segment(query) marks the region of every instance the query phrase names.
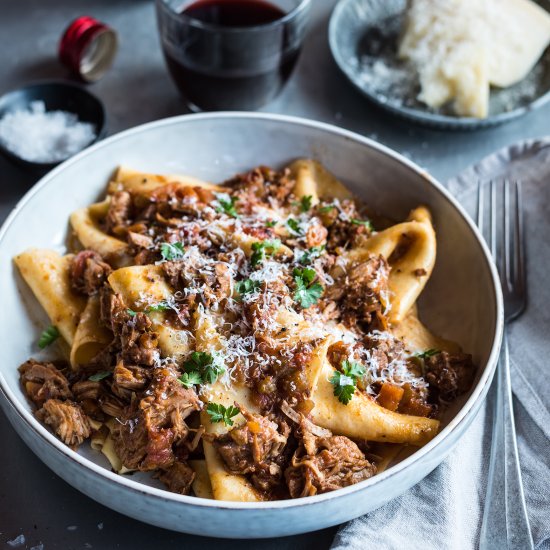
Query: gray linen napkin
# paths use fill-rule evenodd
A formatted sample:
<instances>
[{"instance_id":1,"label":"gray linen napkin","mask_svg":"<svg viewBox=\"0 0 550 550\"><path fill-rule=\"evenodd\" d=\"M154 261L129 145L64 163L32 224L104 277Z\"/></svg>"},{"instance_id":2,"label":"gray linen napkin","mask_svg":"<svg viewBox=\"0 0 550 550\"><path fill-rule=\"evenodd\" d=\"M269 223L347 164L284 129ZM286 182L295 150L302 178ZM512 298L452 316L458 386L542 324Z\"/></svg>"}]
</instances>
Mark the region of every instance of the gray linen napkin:
<instances>
[{"instance_id":1,"label":"gray linen napkin","mask_svg":"<svg viewBox=\"0 0 550 550\"><path fill-rule=\"evenodd\" d=\"M446 185L471 214L475 210L477 181L503 177L522 180L525 206L529 301L526 313L510 326L511 370L520 459L529 518L536 548L550 550L550 276L550 137L543 140L528 141L506 148L486 158L476 165L467 169ZM350 549L399 550L403 549L466 550L477 548L487 479L492 425L492 405L495 391L494 384L487 401L458 446L440 466L422 481L403 495L381 508L347 524L337 534L331 550Z\"/></svg>"}]
</instances>

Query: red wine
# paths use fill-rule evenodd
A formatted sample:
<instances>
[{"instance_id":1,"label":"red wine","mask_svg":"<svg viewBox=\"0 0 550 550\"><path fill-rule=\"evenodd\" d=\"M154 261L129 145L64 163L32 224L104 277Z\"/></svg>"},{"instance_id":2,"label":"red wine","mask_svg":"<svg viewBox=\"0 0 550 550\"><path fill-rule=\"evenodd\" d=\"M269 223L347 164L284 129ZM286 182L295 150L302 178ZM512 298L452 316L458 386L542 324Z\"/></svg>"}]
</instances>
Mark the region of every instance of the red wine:
<instances>
[{"instance_id":1,"label":"red wine","mask_svg":"<svg viewBox=\"0 0 550 550\"><path fill-rule=\"evenodd\" d=\"M206 23L229 27L245 27L265 24L270 23L284 16L286 13L276 6L264 0L199 0L181 12L188 16Z\"/></svg>"},{"instance_id":2,"label":"red wine","mask_svg":"<svg viewBox=\"0 0 550 550\"><path fill-rule=\"evenodd\" d=\"M303 21L287 22L270 26L286 14L278 7L264 0L199 0L182 11L182 27L179 31L176 46L163 40L164 52L168 67L176 85L192 106L205 110L234 109L257 109L275 97L288 79L298 58L305 25ZM187 17L206 23L205 27L188 22Z\"/></svg>"}]
</instances>

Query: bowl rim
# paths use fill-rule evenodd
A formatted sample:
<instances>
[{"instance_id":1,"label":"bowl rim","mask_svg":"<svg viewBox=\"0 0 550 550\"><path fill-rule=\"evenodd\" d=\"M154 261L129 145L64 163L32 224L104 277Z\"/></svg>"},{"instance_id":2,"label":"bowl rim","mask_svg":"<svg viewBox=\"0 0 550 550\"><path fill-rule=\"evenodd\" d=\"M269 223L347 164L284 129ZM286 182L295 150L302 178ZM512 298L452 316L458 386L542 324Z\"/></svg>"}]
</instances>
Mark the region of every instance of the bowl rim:
<instances>
[{"instance_id":1,"label":"bowl rim","mask_svg":"<svg viewBox=\"0 0 550 550\"><path fill-rule=\"evenodd\" d=\"M395 104L381 99L381 94L376 94L367 87L360 84L355 77L354 73L350 70L349 65L343 57L337 42L338 30L341 25L340 21L344 11L349 5L357 2L357 0L339 0L332 10L328 27L328 36L329 46L333 59L340 70L352 85L368 99L379 107L400 117L430 127L453 130L477 130L499 125L520 117L545 105L550 101L550 89L525 105L518 106L511 110L488 116L483 119L446 115Z\"/></svg>"},{"instance_id":2,"label":"bowl rim","mask_svg":"<svg viewBox=\"0 0 550 550\"><path fill-rule=\"evenodd\" d=\"M114 135L89 147L65 161L42 178L21 198L0 228L0 248L9 228L20 212L36 193L45 187L68 167L101 148L108 148L110 144L132 135L163 127L207 120L241 120L276 122L294 126L301 126L330 133L376 150L405 166L420 176L457 210L473 234L491 275L493 296L495 305L495 331L490 353L484 369L470 396L458 412L434 439L391 468L362 482L330 492L305 498L262 502L241 502L219 501L186 495L181 495L150 486L113 472L93 462L65 445L43 426L24 405L24 401L11 390L0 369L0 393L31 430L67 459L77 463L90 473L136 493L145 494L165 501L208 508L235 510L267 510L297 508L343 497L383 482L411 468L415 463L445 441L453 430L476 414L492 380L499 354L504 322L502 293L497 271L487 246L479 231L464 209L443 185L416 164L393 150L368 138L330 124L293 116L267 113L245 112L222 112L187 114L158 120L134 127Z\"/></svg>"},{"instance_id":3,"label":"bowl rim","mask_svg":"<svg viewBox=\"0 0 550 550\"><path fill-rule=\"evenodd\" d=\"M107 114L105 106L103 102L99 97L88 90L84 85L67 80L59 79L41 79L35 80L17 88L14 88L4 92L0 95L0 110L4 107L4 103L10 99L10 96L36 88L47 86L51 86L55 88L65 88L75 90L87 96L94 101L99 108L101 119L93 123L96 125L96 135L92 142L82 150L64 160L49 162L40 162L28 160L14 153L0 142L0 151L13 162L26 167L37 171L50 170L73 157L104 138L106 134L107 122Z\"/></svg>"}]
</instances>

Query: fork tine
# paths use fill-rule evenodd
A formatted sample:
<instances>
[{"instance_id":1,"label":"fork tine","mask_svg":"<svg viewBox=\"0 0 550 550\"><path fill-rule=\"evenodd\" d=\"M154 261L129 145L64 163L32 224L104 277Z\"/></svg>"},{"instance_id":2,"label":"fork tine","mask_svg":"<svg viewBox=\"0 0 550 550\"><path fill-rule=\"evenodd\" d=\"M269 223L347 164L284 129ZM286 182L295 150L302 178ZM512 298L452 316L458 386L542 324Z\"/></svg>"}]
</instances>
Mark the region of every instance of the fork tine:
<instances>
[{"instance_id":1,"label":"fork tine","mask_svg":"<svg viewBox=\"0 0 550 550\"><path fill-rule=\"evenodd\" d=\"M502 181L490 180L485 183L478 181L477 196L478 194L477 217L478 227L490 249L499 277L504 299L505 320L509 322L521 315L526 306L526 274L522 198L522 185L520 181Z\"/></svg>"},{"instance_id":2,"label":"fork tine","mask_svg":"<svg viewBox=\"0 0 550 550\"><path fill-rule=\"evenodd\" d=\"M525 244L524 239L523 216L522 193L522 186L521 181L515 181L515 191L516 207L514 219L514 236L516 245L515 264L515 277L518 290L523 293L525 292Z\"/></svg>"},{"instance_id":3,"label":"fork tine","mask_svg":"<svg viewBox=\"0 0 550 550\"><path fill-rule=\"evenodd\" d=\"M497 206L496 201L497 198L496 193L496 184L494 180L491 180L490 185L490 199L489 222L489 229L490 233L489 245L493 259L497 264L497 242L496 231L497 233L496 224L496 210Z\"/></svg>"},{"instance_id":4,"label":"fork tine","mask_svg":"<svg viewBox=\"0 0 550 550\"><path fill-rule=\"evenodd\" d=\"M516 256L518 249L517 243L515 237L516 224L514 222L514 235L511 235L510 224L510 181L504 180L503 217L503 227L502 258L502 273L501 277L502 283L506 284L506 290L511 291L513 287L513 283L516 273Z\"/></svg>"},{"instance_id":5,"label":"fork tine","mask_svg":"<svg viewBox=\"0 0 550 550\"><path fill-rule=\"evenodd\" d=\"M480 231L484 234L484 186L480 179L477 184L477 225Z\"/></svg>"}]
</instances>

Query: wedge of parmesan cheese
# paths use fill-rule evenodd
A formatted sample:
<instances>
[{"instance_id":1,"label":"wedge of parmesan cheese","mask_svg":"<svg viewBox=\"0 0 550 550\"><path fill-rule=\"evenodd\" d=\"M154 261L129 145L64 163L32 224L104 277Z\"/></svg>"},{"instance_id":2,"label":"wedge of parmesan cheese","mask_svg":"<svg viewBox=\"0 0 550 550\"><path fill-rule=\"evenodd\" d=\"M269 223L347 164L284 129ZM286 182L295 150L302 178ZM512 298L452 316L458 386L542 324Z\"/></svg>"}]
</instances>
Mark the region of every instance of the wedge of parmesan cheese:
<instances>
[{"instance_id":1,"label":"wedge of parmesan cheese","mask_svg":"<svg viewBox=\"0 0 550 550\"><path fill-rule=\"evenodd\" d=\"M491 19L489 39L487 45L489 52L489 76L491 84L501 87L508 87L518 82L527 76L550 43L550 13L530 0L502 0L498 2L492 0L491 4L497 4Z\"/></svg>"},{"instance_id":2,"label":"wedge of parmesan cheese","mask_svg":"<svg viewBox=\"0 0 550 550\"><path fill-rule=\"evenodd\" d=\"M451 101L457 115L481 118L487 117L490 84L503 87L512 85L524 78L533 67L550 42L550 14L529 0L410 0L398 54L401 58L411 60L418 70L421 89L419 99L435 109Z\"/></svg>"}]
</instances>

